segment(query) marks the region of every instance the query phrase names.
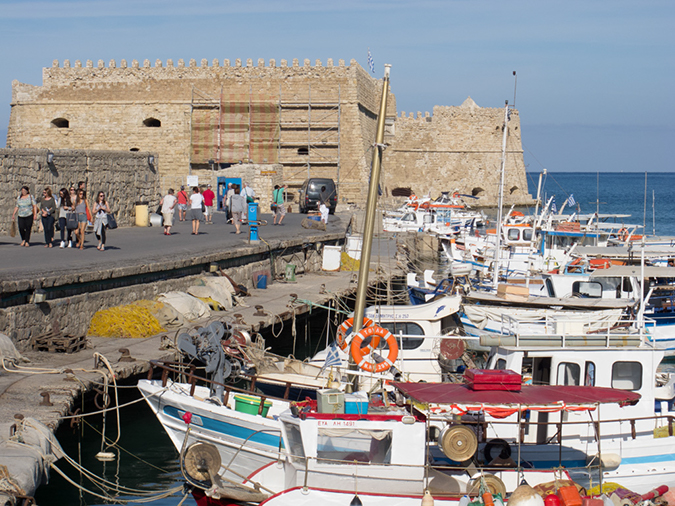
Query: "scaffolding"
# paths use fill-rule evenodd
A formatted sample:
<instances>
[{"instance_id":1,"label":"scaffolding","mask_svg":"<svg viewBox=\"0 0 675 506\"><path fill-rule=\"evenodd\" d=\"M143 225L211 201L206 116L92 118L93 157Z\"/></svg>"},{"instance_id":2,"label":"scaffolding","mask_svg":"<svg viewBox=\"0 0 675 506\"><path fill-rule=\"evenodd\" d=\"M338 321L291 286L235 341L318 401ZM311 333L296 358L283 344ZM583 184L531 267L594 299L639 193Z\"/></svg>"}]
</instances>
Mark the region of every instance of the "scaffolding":
<instances>
[{"instance_id":1,"label":"scaffolding","mask_svg":"<svg viewBox=\"0 0 675 506\"><path fill-rule=\"evenodd\" d=\"M338 85L336 100L312 97L312 86L308 84L306 97L299 98L294 86L292 98L286 98L280 84L278 96L253 91L251 86L248 93L224 93L221 87L218 97L193 87L192 91L190 120L191 146L190 160L191 166L209 165L213 168L241 162L264 163L279 163L288 169L285 173L286 183L293 187L299 187L306 177L330 177L340 184L341 91Z\"/></svg>"}]
</instances>

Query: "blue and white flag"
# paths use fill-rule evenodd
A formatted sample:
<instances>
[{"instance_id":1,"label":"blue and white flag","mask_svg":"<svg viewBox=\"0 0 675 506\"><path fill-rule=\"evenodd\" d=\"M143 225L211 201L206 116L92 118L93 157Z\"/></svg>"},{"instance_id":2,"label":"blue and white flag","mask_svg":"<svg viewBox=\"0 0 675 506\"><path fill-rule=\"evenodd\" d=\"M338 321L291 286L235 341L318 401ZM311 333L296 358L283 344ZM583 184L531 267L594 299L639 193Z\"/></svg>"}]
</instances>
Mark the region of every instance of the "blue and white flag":
<instances>
[{"instance_id":1,"label":"blue and white flag","mask_svg":"<svg viewBox=\"0 0 675 506\"><path fill-rule=\"evenodd\" d=\"M368 50L368 65L371 71L371 73L374 73L375 72L374 61L371 54L369 47Z\"/></svg>"},{"instance_id":2,"label":"blue and white flag","mask_svg":"<svg viewBox=\"0 0 675 506\"><path fill-rule=\"evenodd\" d=\"M333 342L328 350L328 354L327 354L325 362L322 369L328 368L326 367L341 366L342 364L342 360L339 355L337 347Z\"/></svg>"},{"instance_id":3,"label":"blue and white flag","mask_svg":"<svg viewBox=\"0 0 675 506\"><path fill-rule=\"evenodd\" d=\"M555 197L554 196L551 202L550 209L552 213L556 213L557 211L557 207L555 199Z\"/></svg>"},{"instance_id":4,"label":"blue and white flag","mask_svg":"<svg viewBox=\"0 0 675 506\"><path fill-rule=\"evenodd\" d=\"M573 207L576 203L575 198L574 200L573 194L570 194L570 195L567 201L568 206Z\"/></svg>"}]
</instances>

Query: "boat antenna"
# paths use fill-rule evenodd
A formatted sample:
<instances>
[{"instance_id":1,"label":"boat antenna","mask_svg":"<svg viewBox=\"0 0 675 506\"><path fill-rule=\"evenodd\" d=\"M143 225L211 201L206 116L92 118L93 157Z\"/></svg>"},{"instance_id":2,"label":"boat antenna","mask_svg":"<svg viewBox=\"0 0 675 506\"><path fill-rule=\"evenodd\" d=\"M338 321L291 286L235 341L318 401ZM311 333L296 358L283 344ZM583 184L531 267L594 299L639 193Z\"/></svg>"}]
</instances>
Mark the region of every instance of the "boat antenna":
<instances>
[{"instance_id":1,"label":"boat antenna","mask_svg":"<svg viewBox=\"0 0 675 506\"><path fill-rule=\"evenodd\" d=\"M496 240L494 260L493 279L493 287L497 291L499 274L499 262L501 257L500 252L502 225L502 214L503 196L505 172L506 156L506 148L508 133L509 109L508 100L506 100L504 110L504 121L502 147L500 184L499 188L498 209L496 233Z\"/></svg>"},{"instance_id":2,"label":"boat antenna","mask_svg":"<svg viewBox=\"0 0 675 506\"><path fill-rule=\"evenodd\" d=\"M647 171L645 171L644 195L644 199L643 218L643 234L646 233L646 216L647 194Z\"/></svg>"},{"instance_id":3,"label":"boat antenna","mask_svg":"<svg viewBox=\"0 0 675 506\"><path fill-rule=\"evenodd\" d=\"M515 70L513 71L514 81L514 93L513 104L513 108L515 108L516 102L516 98L517 80L517 74Z\"/></svg>"},{"instance_id":4,"label":"boat antenna","mask_svg":"<svg viewBox=\"0 0 675 506\"><path fill-rule=\"evenodd\" d=\"M652 195L652 204L653 224L653 236L656 236L655 229L655 190L653 190Z\"/></svg>"}]
</instances>

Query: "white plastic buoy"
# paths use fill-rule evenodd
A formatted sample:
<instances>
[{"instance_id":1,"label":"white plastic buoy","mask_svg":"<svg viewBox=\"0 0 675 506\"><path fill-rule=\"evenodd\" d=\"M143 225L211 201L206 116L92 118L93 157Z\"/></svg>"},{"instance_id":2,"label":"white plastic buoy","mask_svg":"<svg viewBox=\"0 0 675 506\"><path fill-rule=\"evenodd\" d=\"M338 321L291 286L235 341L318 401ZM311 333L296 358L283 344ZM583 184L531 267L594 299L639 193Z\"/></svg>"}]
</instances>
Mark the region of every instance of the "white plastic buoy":
<instances>
[{"instance_id":1,"label":"white plastic buoy","mask_svg":"<svg viewBox=\"0 0 675 506\"><path fill-rule=\"evenodd\" d=\"M533 488L528 485L520 485L514 491L508 501L509 506L544 506L544 500Z\"/></svg>"},{"instance_id":2,"label":"white plastic buoy","mask_svg":"<svg viewBox=\"0 0 675 506\"><path fill-rule=\"evenodd\" d=\"M425 489L423 497L421 502L421 506L434 506L434 499L429 490Z\"/></svg>"},{"instance_id":3,"label":"white plastic buoy","mask_svg":"<svg viewBox=\"0 0 675 506\"><path fill-rule=\"evenodd\" d=\"M95 455L96 459L100 461L114 461L116 457L115 453L109 452L100 452Z\"/></svg>"}]
</instances>

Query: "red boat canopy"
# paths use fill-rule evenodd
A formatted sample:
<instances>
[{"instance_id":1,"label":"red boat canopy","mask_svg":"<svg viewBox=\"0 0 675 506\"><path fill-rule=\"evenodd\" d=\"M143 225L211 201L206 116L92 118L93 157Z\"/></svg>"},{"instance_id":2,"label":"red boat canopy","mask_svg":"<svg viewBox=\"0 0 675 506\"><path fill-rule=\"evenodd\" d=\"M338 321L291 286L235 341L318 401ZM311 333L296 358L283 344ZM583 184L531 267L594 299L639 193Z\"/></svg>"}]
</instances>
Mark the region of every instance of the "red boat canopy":
<instances>
[{"instance_id":1,"label":"red boat canopy","mask_svg":"<svg viewBox=\"0 0 675 506\"><path fill-rule=\"evenodd\" d=\"M497 417L506 417L520 410L555 411L570 411L593 410L598 403L617 403L621 405L632 405L637 403L640 398L640 394L630 391L597 387L573 386L523 385L520 391L487 390L483 391L474 391L467 384L444 383L410 383L396 382L391 384L408 397L420 403L446 406L439 410L461 413L469 411L485 411Z\"/></svg>"}]
</instances>

